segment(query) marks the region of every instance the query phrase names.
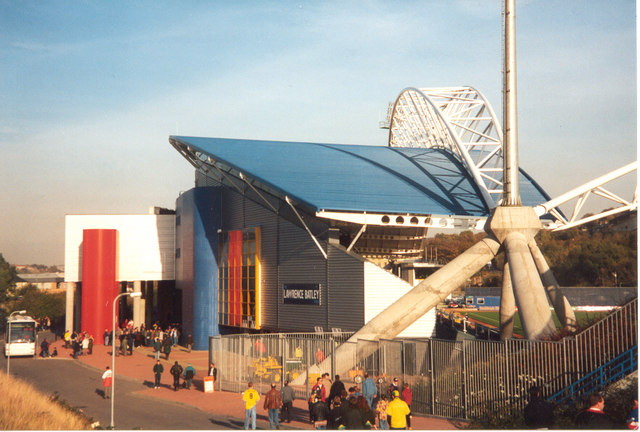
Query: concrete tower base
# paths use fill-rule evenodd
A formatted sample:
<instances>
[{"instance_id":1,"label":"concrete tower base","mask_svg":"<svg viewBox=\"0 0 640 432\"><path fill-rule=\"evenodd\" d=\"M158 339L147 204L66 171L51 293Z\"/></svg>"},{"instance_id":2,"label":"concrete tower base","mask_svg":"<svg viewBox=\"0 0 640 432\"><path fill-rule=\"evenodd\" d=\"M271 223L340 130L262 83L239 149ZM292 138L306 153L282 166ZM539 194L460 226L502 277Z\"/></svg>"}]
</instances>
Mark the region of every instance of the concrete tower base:
<instances>
[{"instance_id":1,"label":"concrete tower base","mask_svg":"<svg viewBox=\"0 0 640 432\"><path fill-rule=\"evenodd\" d=\"M540 339L555 332L555 328L544 288L528 245L541 228L540 220L531 207L497 207L487 223L487 231L493 234L505 247L511 282L522 325L524 329L525 335L528 339Z\"/></svg>"}]
</instances>

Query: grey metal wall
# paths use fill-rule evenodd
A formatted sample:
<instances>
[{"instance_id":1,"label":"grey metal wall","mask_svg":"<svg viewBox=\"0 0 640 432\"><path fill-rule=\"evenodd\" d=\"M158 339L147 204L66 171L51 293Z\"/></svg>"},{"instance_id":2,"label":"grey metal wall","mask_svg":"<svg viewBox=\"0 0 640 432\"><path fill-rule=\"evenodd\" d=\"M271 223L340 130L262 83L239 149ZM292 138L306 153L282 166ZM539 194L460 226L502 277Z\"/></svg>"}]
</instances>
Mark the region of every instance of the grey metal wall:
<instances>
[{"instance_id":1,"label":"grey metal wall","mask_svg":"<svg viewBox=\"0 0 640 432\"><path fill-rule=\"evenodd\" d=\"M270 209L259 205L248 199L244 199L244 227L250 227L259 226L261 235L261 248L260 252L261 268L261 317L263 327L272 328L277 328L278 324L277 319L279 310L278 293L278 275L277 271L278 255L278 247L277 243L278 233L278 216Z\"/></svg>"},{"instance_id":2,"label":"grey metal wall","mask_svg":"<svg viewBox=\"0 0 640 432\"><path fill-rule=\"evenodd\" d=\"M193 329L192 315L193 305L194 262L194 209L192 196L189 194L182 194L176 201L176 276L176 287L182 294L182 331L186 334L193 334Z\"/></svg>"},{"instance_id":3,"label":"grey metal wall","mask_svg":"<svg viewBox=\"0 0 640 432\"><path fill-rule=\"evenodd\" d=\"M358 330L364 323L364 272L363 261L354 255L347 253L341 246L328 245L328 225L317 219L306 218L324 250L328 252L328 259L324 258L317 246L304 228L295 223L296 219L288 207L277 208L278 203L272 202L278 213L250 190L243 194L225 187L222 202L222 229L226 231L258 226L261 230L261 289L262 327L268 330L289 331L314 331L314 327L321 327L326 331L336 327L346 331ZM282 285L296 283L321 284L321 305L283 304Z\"/></svg>"},{"instance_id":4,"label":"grey metal wall","mask_svg":"<svg viewBox=\"0 0 640 432\"><path fill-rule=\"evenodd\" d=\"M279 290L281 292L284 284L321 284L321 305L314 305L283 304L280 299L279 327L290 330L303 331L313 331L315 326L327 327L327 263L320 251L307 232L287 221L280 219L279 224L279 234L278 238L279 258L278 274L279 278ZM279 298L282 299L282 293L279 293Z\"/></svg>"},{"instance_id":5,"label":"grey metal wall","mask_svg":"<svg viewBox=\"0 0 640 432\"><path fill-rule=\"evenodd\" d=\"M244 212L244 200L243 196L228 189L224 189L222 195L222 202L221 206L222 218L222 229L226 231L233 230L238 230L245 227Z\"/></svg>"},{"instance_id":6,"label":"grey metal wall","mask_svg":"<svg viewBox=\"0 0 640 432\"><path fill-rule=\"evenodd\" d=\"M350 253L340 246L330 244L328 250L329 263L328 268L328 280L329 290L328 307L328 330L339 328L345 331L356 331L364 325L364 260Z\"/></svg>"}]
</instances>

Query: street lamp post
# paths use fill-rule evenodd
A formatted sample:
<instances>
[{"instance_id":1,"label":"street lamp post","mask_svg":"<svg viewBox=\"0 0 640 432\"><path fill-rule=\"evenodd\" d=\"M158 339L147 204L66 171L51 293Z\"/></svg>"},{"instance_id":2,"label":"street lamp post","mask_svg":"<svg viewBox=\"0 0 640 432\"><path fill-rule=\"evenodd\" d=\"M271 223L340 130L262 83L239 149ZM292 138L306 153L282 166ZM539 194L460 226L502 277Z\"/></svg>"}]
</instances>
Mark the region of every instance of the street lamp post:
<instances>
[{"instance_id":1,"label":"street lamp post","mask_svg":"<svg viewBox=\"0 0 640 432\"><path fill-rule=\"evenodd\" d=\"M15 311L10 314L7 322L8 328L8 332L7 339L5 342L5 349L7 356L7 376L9 376L10 372L10 361L11 355L10 351L11 331L11 318L12 318L14 314L25 314L27 310L22 310L18 311Z\"/></svg>"},{"instance_id":2,"label":"street lamp post","mask_svg":"<svg viewBox=\"0 0 640 432\"><path fill-rule=\"evenodd\" d=\"M112 368L111 366L112 374L111 403L110 429L114 430L114 410L115 388L115 368L116 346L115 341L116 313L116 305L119 298L123 296L127 295L133 298L141 297L143 293L139 292L129 292L121 293L116 296L113 301L113 305L112 318L113 318L112 325Z\"/></svg>"}]
</instances>

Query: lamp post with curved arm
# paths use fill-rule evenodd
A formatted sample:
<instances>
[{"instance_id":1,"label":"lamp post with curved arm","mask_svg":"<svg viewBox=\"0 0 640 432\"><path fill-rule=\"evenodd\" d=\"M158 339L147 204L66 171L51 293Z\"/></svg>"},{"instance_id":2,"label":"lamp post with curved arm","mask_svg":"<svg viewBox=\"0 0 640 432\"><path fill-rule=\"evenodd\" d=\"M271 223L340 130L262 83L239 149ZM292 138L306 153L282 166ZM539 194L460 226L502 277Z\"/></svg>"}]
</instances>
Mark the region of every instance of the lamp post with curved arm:
<instances>
[{"instance_id":1,"label":"lamp post with curved arm","mask_svg":"<svg viewBox=\"0 0 640 432\"><path fill-rule=\"evenodd\" d=\"M9 347L11 339L11 319L15 314L19 314L21 315L26 313L26 310L21 310L19 311L15 311L10 314L7 321L8 329L7 339L5 342L5 351L7 355L7 376L9 376L10 372L10 357L11 359L10 347Z\"/></svg>"},{"instance_id":2,"label":"lamp post with curved arm","mask_svg":"<svg viewBox=\"0 0 640 432\"><path fill-rule=\"evenodd\" d=\"M112 322L112 368L111 366L112 374L111 403L110 429L114 430L114 410L115 388L115 368L116 346L115 341L116 313L116 305L119 298L127 295L132 298L141 297L143 292L129 292L121 293L116 296L113 301Z\"/></svg>"}]
</instances>

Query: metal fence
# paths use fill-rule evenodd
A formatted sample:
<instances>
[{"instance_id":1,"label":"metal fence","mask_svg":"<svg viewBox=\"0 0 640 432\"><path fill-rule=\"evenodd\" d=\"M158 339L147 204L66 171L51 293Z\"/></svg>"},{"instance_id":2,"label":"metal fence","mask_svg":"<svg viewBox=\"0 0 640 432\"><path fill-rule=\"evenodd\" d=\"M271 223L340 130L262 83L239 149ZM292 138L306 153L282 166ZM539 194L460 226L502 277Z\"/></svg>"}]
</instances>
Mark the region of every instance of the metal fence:
<instances>
[{"instance_id":1,"label":"metal fence","mask_svg":"<svg viewBox=\"0 0 640 432\"><path fill-rule=\"evenodd\" d=\"M297 398L306 398L318 374L315 370L317 365L329 357L333 358L332 354L339 345L346 342L352 333L335 332L331 333L298 333L276 334L240 334L210 337L210 361L216 364L218 375L217 388L224 390L237 392L245 390L247 382L252 381L257 391L267 391L271 382L293 381L301 375L308 377L302 385L293 386ZM336 366L332 365L331 370L324 371L332 374Z\"/></svg>"},{"instance_id":2,"label":"metal fence","mask_svg":"<svg viewBox=\"0 0 640 432\"><path fill-rule=\"evenodd\" d=\"M560 341L535 341L512 339L505 341L465 340L455 341L431 339L358 340L355 353L372 353L365 356L356 354L352 367L342 378L347 387L357 384L365 371L375 378L380 392L386 392L394 376L409 384L413 393L413 413L463 419L484 416L492 412L521 411L526 402L528 390L534 384L540 386L547 396L562 390L591 371L601 366L637 345L637 298L578 335L564 338ZM327 358L332 360L335 349L349 338L350 333L303 333L288 334L235 335L212 337L210 341L210 360L216 363L219 373L218 386L224 390L239 392L245 389L247 381L252 381L259 391L267 391L270 382L304 377L304 383L293 386L297 397L306 399L320 371L335 375L335 361L325 362L323 371L317 367Z\"/></svg>"}]
</instances>

